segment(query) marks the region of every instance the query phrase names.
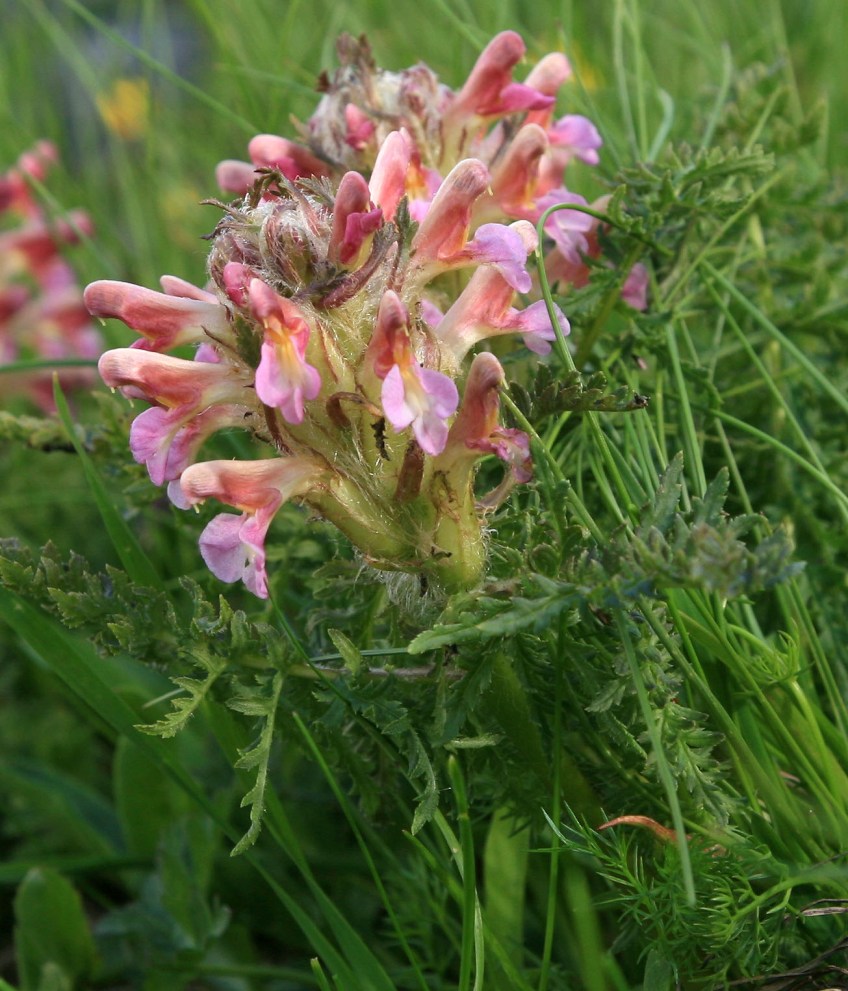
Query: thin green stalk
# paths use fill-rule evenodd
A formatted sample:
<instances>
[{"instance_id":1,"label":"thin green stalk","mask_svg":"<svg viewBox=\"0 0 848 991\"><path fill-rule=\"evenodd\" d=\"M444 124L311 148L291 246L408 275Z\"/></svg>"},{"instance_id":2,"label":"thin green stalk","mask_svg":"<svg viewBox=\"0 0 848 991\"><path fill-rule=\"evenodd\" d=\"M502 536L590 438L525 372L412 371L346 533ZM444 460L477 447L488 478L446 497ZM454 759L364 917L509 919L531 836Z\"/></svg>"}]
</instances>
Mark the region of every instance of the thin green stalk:
<instances>
[{"instance_id":1,"label":"thin green stalk","mask_svg":"<svg viewBox=\"0 0 848 991\"><path fill-rule=\"evenodd\" d=\"M673 326L669 324L666 329L666 340L672 365L672 371L678 390L678 397L682 419L682 430L686 459L691 471L695 473L696 494L702 496L706 492L707 484L703 465L700 455L700 445L689 400ZM684 486L684 505L689 508L688 492Z\"/></svg>"},{"instance_id":2,"label":"thin green stalk","mask_svg":"<svg viewBox=\"0 0 848 991\"><path fill-rule=\"evenodd\" d=\"M472 973L476 961L476 978L474 984L475 991L482 987L484 959L478 954L476 941L478 905L476 881L474 842L469 813L468 800L463 776L457 758L451 754L448 760L448 773L452 787L460 836L461 876L463 882L461 959L458 991L470 991Z\"/></svg>"},{"instance_id":3,"label":"thin green stalk","mask_svg":"<svg viewBox=\"0 0 848 991\"><path fill-rule=\"evenodd\" d=\"M621 610L615 610L615 619L639 703L651 743L658 774L666 794L676 835L676 840L681 862L681 870L687 903L692 907L696 901L693 873L684 823L675 783L662 747L662 742L630 635L625 617Z\"/></svg>"},{"instance_id":4,"label":"thin green stalk","mask_svg":"<svg viewBox=\"0 0 848 991\"><path fill-rule=\"evenodd\" d=\"M811 378L844 412L848 414L848 399L808 357L804 352L770 321L760 309L708 261L704 258L702 265L711 277L743 307L763 329L787 351L798 362Z\"/></svg>"},{"instance_id":5,"label":"thin green stalk","mask_svg":"<svg viewBox=\"0 0 848 991\"><path fill-rule=\"evenodd\" d=\"M730 326L748 357L759 372L764 384L774 398L777 405L783 412L800 445L806 453L812 466L816 468L823 476L827 476L826 470L806 433L765 367L762 361L733 317L714 288L708 284L708 289L717 305L722 309ZM844 504L840 502L836 507L844 522L848 522L848 503Z\"/></svg>"},{"instance_id":6,"label":"thin green stalk","mask_svg":"<svg viewBox=\"0 0 848 991\"><path fill-rule=\"evenodd\" d=\"M549 863L544 936L539 976L538 991L547 991L549 983L558 904L559 866L561 852L561 841L559 835L554 831L554 839L551 847ZM560 668L555 668L554 679L555 700L553 734L553 753L560 753L562 749L563 676ZM561 821L561 766L559 761L554 761L550 818L555 822ZM561 624L560 631L560 642L563 638L564 630Z\"/></svg>"}]
</instances>

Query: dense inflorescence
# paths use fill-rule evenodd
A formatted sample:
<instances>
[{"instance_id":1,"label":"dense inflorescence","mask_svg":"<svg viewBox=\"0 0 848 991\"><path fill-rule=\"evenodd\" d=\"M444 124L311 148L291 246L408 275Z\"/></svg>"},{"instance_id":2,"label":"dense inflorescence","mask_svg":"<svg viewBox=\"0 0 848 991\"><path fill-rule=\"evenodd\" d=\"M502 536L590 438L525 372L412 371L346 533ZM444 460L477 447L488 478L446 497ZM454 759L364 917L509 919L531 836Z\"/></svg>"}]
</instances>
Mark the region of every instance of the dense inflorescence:
<instances>
[{"instance_id":1,"label":"dense inflorescence","mask_svg":"<svg viewBox=\"0 0 848 991\"><path fill-rule=\"evenodd\" d=\"M43 182L51 165L57 161L57 151L48 141L43 141L21 155L16 165L0 175L0 365L35 359L54 361L79 358L96 359L102 351L101 337L93 326L74 272L60 252L93 230L87 214L79 210L53 220L48 217L33 192L33 183ZM25 392L44 409L52 410L52 386L50 375L41 371L23 370L0 377L2 392ZM62 372L62 383L66 388L92 382L91 370L81 368Z\"/></svg>"},{"instance_id":2,"label":"dense inflorescence","mask_svg":"<svg viewBox=\"0 0 848 991\"><path fill-rule=\"evenodd\" d=\"M459 92L450 90L423 64L395 73L377 69L364 39L339 41L340 68L318 84L323 96L297 141L263 133L249 143L250 162L224 161L216 170L220 187L235 196L211 237L208 287L200 289L172 276L162 277L162 293L123 283L95 282L85 292L91 314L119 318L143 336L131 348L106 352L99 367L106 384L153 404L132 423L131 450L156 484L167 484L172 501L183 508L214 498L238 511L215 516L199 539L209 569L225 582L241 579L260 598L268 595L264 544L269 525L284 500L297 499L344 532L371 565L390 571L408 572L447 591L476 585L485 564L483 514L532 473L527 435L499 424L499 393L505 374L496 356L475 346L495 336L516 335L531 350L545 354L555 336L552 315L565 335L570 328L563 314L539 299L514 306L534 289L526 261L537 246L536 223L552 203L584 201L563 186L563 172L573 157L594 164L601 139L591 122L574 114L554 119L555 94L571 72L565 55L548 54L521 83L511 77L525 50L519 35L505 31L490 42ZM196 462L203 441L222 428L242 428L267 445L267 456L258 460ZM595 220L584 213L553 214L546 229L559 251L582 263ZM475 466L487 454L505 461L504 481L486 496L474 495ZM196 349L192 360L163 353L186 344Z\"/></svg>"}]
</instances>

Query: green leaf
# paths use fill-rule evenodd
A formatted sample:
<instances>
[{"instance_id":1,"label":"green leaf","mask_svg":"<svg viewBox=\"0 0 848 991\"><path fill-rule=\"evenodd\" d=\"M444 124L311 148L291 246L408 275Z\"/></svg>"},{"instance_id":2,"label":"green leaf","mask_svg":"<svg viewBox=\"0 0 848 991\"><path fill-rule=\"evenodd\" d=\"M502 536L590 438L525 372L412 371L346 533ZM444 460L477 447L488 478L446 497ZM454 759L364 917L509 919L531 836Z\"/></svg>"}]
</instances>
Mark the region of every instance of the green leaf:
<instances>
[{"instance_id":1,"label":"green leaf","mask_svg":"<svg viewBox=\"0 0 848 991\"><path fill-rule=\"evenodd\" d=\"M268 690L267 681L257 691L243 687L239 696L228 703L230 707L244 714L261 717L263 721L259 739L255 746L242 751L235 765L239 769L256 769L256 776L254 785L241 801L241 807L250 806L250 827L231 852L232 857L241 854L255 843L260 831L266 804L266 791L269 765L274 737L275 719L283 684L283 675L277 671Z\"/></svg>"},{"instance_id":2,"label":"green leaf","mask_svg":"<svg viewBox=\"0 0 848 991\"><path fill-rule=\"evenodd\" d=\"M154 856L160 836L173 821L188 810L185 796L167 779L163 780L159 764L126 737L120 737L117 743L113 764L113 782L115 802L128 850L141 856Z\"/></svg>"},{"instance_id":3,"label":"green leaf","mask_svg":"<svg viewBox=\"0 0 848 991\"><path fill-rule=\"evenodd\" d=\"M655 948L651 948L648 953L645 966L643 985L644 991L670 991L674 986L674 966L658 952Z\"/></svg>"},{"instance_id":4,"label":"green leaf","mask_svg":"<svg viewBox=\"0 0 848 991\"><path fill-rule=\"evenodd\" d=\"M355 674L364 664L364 659L358 647L340 630L332 628L328 630L328 635L341 656L347 669Z\"/></svg>"},{"instance_id":5,"label":"green leaf","mask_svg":"<svg viewBox=\"0 0 848 991\"><path fill-rule=\"evenodd\" d=\"M95 961L95 949L80 897L70 882L50 868L33 868L26 876L17 891L14 904L17 962L23 991L45 991L62 988L69 990L88 976Z\"/></svg>"}]
</instances>

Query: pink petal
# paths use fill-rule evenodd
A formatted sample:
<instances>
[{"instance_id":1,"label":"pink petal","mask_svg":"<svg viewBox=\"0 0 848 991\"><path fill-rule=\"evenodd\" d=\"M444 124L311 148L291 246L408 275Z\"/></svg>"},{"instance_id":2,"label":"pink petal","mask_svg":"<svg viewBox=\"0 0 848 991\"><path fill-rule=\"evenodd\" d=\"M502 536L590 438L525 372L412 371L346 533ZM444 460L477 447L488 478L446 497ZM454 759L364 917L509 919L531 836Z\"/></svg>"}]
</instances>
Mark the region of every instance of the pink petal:
<instances>
[{"instance_id":1,"label":"pink petal","mask_svg":"<svg viewBox=\"0 0 848 991\"><path fill-rule=\"evenodd\" d=\"M507 283L515 290L524 293L530 291L532 280L526 269L528 248L525 240L517 230L502 224L484 224L476 231L473 241L469 243L468 248L473 258L481 264L494 264ZM535 244L535 230L531 236Z\"/></svg>"},{"instance_id":2,"label":"pink petal","mask_svg":"<svg viewBox=\"0 0 848 991\"><path fill-rule=\"evenodd\" d=\"M215 177L218 187L224 191L243 196L259 178L257 174L255 165L237 160L224 160L217 165L215 172Z\"/></svg>"},{"instance_id":3,"label":"pink petal","mask_svg":"<svg viewBox=\"0 0 848 991\"><path fill-rule=\"evenodd\" d=\"M390 133L381 144L374 165L369 185L371 200L381 208L387 220L393 219L399 202L406 193L406 179L412 157L412 141L407 132L404 129Z\"/></svg>"},{"instance_id":4,"label":"pink petal","mask_svg":"<svg viewBox=\"0 0 848 991\"><path fill-rule=\"evenodd\" d=\"M303 146L276 135L268 134L261 134L254 137L248 145L249 156L256 166L276 168L287 178L293 181L301 176L330 176L330 168Z\"/></svg>"},{"instance_id":5,"label":"pink petal","mask_svg":"<svg viewBox=\"0 0 848 991\"><path fill-rule=\"evenodd\" d=\"M582 255L589 253L588 235L599 225L597 219L579 210L569 209L560 209L551 214L545 223L545 230L551 237L563 256L575 265L583 264ZM559 204L573 204L577 206L588 206L586 199L561 187L545 194L538 202L541 212Z\"/></svg>"},{"instance_id":6,"label":"pink petal","mask_svg":"<svg viewBox=\"0 0 848 991\"><path fill-rule=\"evenodd\" d=\"M395 430L399 432L409 426L415 418L416 412L406 402L405 387L400 368L395 364L387 374L383 382L381 393L382 406L387 418Z\"/></svg>"},{"instance_id":7,"label":"pink petal","mask_svg":"<svg viewBox=\"0 0 848 991\"><path fill-rule=\"evenodd\" d=\"M566 115L557 121L548 131L549 139L552 145L567 148L576 157L588 164L596 166L599 162L598 149L603 146L603 141L595 125L587 118L581 115Z\"/></svg>"},{"instance_id":8,"label":"pink petal","mask_svg":"<svg viewBox=\"0 0 848 991\"><path fill-rule=\"evenodd\" d=\"M475 159L466 159L455 166L442 183L431 204L429 209L412 242L411 249L418 265L422 266L434 261L445 262L461 251L466 244L473 205L488 188L490 179L488 170L483 163Z\"/></svg>"},{"instance_id":9,"label":"pink petal","mask_svg":"<svg viewBox=\"0 0 848 991\"><path fill-rule=\"evenodd\" d=\"M525 346L536 353L543 355L551 352L550 343L556 339L556 334L553 326L544 300L539 300L518 313L513 323L514 328L523 335ZM554 303L554 309L560 327L564 336L570 334L570 323L560 309Z\"/></svg>"},{"instance_id":10,"label":"pink petal","mask_svg":"<svg viewBox=\"0 0 848 991\"><path fill-rule=\"evenodd\" d=\"M249 590L262 599L268 597L267 578L265 566L264 537L267 523L263 531L255 526L250 528L252 518L224 513L213 518L202 533L199 542L201 554L210 571L223 582L234 582L242 578Z\"/></svg>"},{"instance_id":11,"label":"pink petal","mask_svg":"<svg viewBox=\"0 0 848 991\"><path fill-rule=\"evenodd\" d=\"M130 348L106 351L98 361L98 370L106 385L114 389L125 389L129 387L149 401L169 407L184 406L199 409L219 403L244 401L248 381L245 373L230 365L191 361L149 351Z\"/></svg>"},{"instance_id":12,"label":"pink petal","mask_svg":"<svg viewBox=\"0 0 848 991\"><path fill-rule=\"evenodd\" d=\"M521 37L516 32L504 31L493 38L479 57L466 82L456 98L456 109L462 113L485 117L499 115L520 110L545 109L553 103L553 98L526 85L512 82L512 70L524 56L526 49Z\"/></svg>"},{"instance_id":13,"label":"pink petal","mask_svg":"<svg viewBox=\"0 0 848 991\"><path fill-rule=\"evenodd\" d=\"M314 400L320 392L321 380L319 372L305 361L296 348L290 347L283 349L271 342L266 341L262 346L260 362L256 372L255 386L257 395L265 405L280 409L286 422L300 424L304 417L304 400Z\"/></svg>"},{"instance_id":14,"label":"pink petal","mask_svg":"<svg viewBox=\"0 0 848 991\"><path fill-rule=\"evenodd\" d=\"M218 300L214 293L197 287L187 281L175 276L163 275L160 279L160 284L166 295L197 300L217 305Z\"/></svg>"},{"instance_id":15,"label":"pink petal","mask_svg":"<svg viewBox=\"0 0 848 991\"><path fill-rule=\"evenodd\" d=\"M105 280L91 283L84 292L84 301L91 315L102 318L117 318L144 336L145 340L136 342L135 347L159 351L202 340L208 335L214 339L230 340L231 332L226 308L219 303L165 294L127 283Z\"/></svg>"}]
</instances>

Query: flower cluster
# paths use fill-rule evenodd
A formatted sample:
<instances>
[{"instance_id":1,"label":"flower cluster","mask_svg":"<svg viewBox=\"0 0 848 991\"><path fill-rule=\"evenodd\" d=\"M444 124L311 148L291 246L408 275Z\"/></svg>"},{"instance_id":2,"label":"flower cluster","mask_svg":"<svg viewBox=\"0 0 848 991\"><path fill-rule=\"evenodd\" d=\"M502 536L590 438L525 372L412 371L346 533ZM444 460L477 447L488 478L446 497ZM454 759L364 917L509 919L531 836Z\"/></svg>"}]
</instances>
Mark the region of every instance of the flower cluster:
<instances>
[{"instance_id":1,"label":"flower cluster","mask_svg":"<svg viewBox=\"0 0 848 991\"><path fill-rule=\"evenodd\" d=\"M217 169L218 185L235 196L210 238L209 285L201 290L173 276L162 277L162 293L124 283L97 281L85 291L89 311L100 317L117 317L141 335L131 348L108 351L99 362L105 383L152 404L133 421L130 440L133 455L183 509L212 497L237 511L213 517L200 538L200 550L211 572L226 582L240 579L260 598L268 595L264 544L269 525L284 500L297 499L344 532L373 566L413 574L446 590L472 587L482 576L485 554L481 513L499 504L513 485L532 477L528 437L499 423L499 392L505 376L497 357L484 349L466 361L480 342L512 334L533 351L545 354L556 334L544 300L515 306L533 288L526 261L537 245L535 223L549 204L573 197L561 183L569 160L596 161L600 138L589 121L575 115L554 119L555 94L571 71L564 55L549 54L522 83L512 79L525 47L517 34L506 31L488 44L461 90L451 91L423 64L395 74L377 69L363 40L341 39L340 66L333 78L321 78L322 100L297 142L265 133L249 142L250 163L225 161ZM268 457L249 461L196 461L205 439L225 428L242 428L267 445ZM475 497L473 482L478 461L492 454L506 464L503 481L489 495ZM164 353L185 346L196 348L192 359ZM556 310L560 330L568 334L568 320Z\"/></svg>"},{"instance_id":2,"label":"flower cluster","mask_svg":"<svg viewBox=\"0 0 848 991\"><path fill-rule=\"evenodd\" d=\"M58 220L50 221L33 195L31 183L43 181L51 164L57 160L57 151L51 143L43 141L20 156L17 165L0 175L0 364L8 364L31 358L58 360L73 358L96 359L103 349L100 336L92 324L73 270L60 254L62 247L78 242L80 234L90 235L92 228L88 215L76 210ZM3 390L26 391L43 409L52 410L52 386L49 377L40 372L22 372L4 375L0 380ZM72 386L92 382L92 377L87 369L63 372L63 385Z\"/></svg>"}]
</instances>

